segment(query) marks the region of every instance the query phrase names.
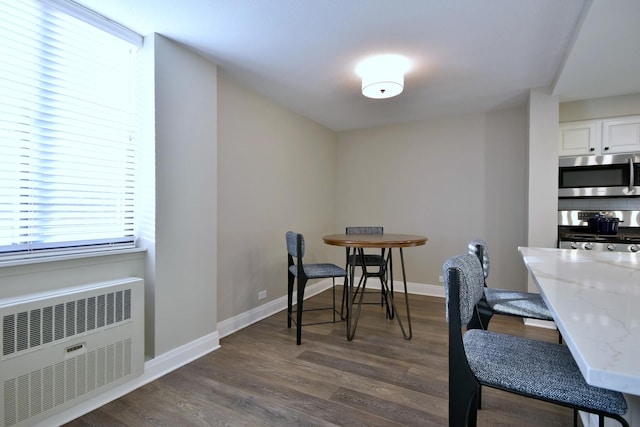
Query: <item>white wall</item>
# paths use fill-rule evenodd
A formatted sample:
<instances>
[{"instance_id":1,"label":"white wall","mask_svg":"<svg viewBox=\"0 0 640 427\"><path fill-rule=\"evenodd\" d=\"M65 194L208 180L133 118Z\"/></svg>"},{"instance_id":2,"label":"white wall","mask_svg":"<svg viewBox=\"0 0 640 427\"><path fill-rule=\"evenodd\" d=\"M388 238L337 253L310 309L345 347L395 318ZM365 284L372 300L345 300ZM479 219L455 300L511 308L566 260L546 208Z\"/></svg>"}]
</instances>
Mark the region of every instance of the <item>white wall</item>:
<instances>
[{"instance_id":1,"label":"white wall","mask_svg":"<svg viewBox=\"0 0 640 427\"><path fill-rule=\"evenodd\" d=\"M287 264L285 233L290 230L302 233L306 241L305 262L327 261L330 249L322 242L321 236L335 231L336 193L336 134L327 128L282 108L259 95L234 83L220 75L218 81L218 264L218 322L227 319L287 294ZM259 301L257 293L265 289L269 297Z\"/></svg>"},{"instance_id":2,"label":"white wall","mask_svg":"<svg viewBox=\"0 0 640 427\"><path fill-rule=\"evenodd\" d=\"M527 172L528 176L527 215L527 246L544 247L557 247L558 173L558 98L551 96L547 90L543 89L530 90L528 113L528 153ZM529 277L528 291L537 292L536 286Z\"/></svg>"},{"instance_id":3,"label":"white wall","mask_svg":"<svg viewBox=\"0 0 640 427\"><path fill-rule=\"evenodd\" d=\"M339 231L348 225L382 225L388 233L424 234L430 239L425 246L404 250L408 282L437 285L444 261L450 256L465 252L467 241L478 237L487 240L491 253L492 265L489 284L512 289L525 289L525 269L516 248L525 243L526 145L525 109L508 109L499 111L472 114L341 133L338 142L338 192L336 216ZM344 259L344 251L335 251L335 261Z\"/></svg>"},{"instance_id":4,"label":"white wall","mask_svg":"<svg viewBox=\"0 0 640 427\"><path fill-rule=\"evenodd\" d=\"M1 266L0 271L0 297L4 298L39 292L49 291L67 287L112 280L127 277L144 277L144 251L135 253L103 255L64 260L41 262L12 266Z\"/></svg>"},{"instance_id":5,"label":"white wall","mask_svg":"<svg viewBox=\"0 0 640 427\"><path fill-rule=\"evenodd\" d=\"M153 357L217 331L217 297L216 293L217 261L217 67L196 54L161 36L155 35L155 49L156 179L156 210L154 314L155 340L153 349L146 349Z\"/></svg>"},{"instance_id":6,"label":"white wall","mask_svg":"<svg viewBox=\"0 0 640 427\"><path fill-rule=\"evenodd\" d=\"M628 94L630 95L615 96L577 101L561 103L559 107L559 122L563 122L611 117L640 114L640 94Z\"/></svg>"}]
</instances>

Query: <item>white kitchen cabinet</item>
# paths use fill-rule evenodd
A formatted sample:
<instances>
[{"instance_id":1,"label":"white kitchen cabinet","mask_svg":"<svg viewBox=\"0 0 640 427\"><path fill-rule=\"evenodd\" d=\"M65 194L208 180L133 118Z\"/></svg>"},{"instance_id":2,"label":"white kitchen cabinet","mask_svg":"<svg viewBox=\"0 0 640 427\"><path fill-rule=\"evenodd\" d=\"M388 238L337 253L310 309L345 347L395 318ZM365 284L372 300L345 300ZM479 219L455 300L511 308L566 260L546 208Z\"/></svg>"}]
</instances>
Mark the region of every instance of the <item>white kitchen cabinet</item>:
<instances>
[{"instance_id":1,"label":"white kitchen cabinet","mask_svg":"<svg viewBox=\"0 0 640 427\"><path fill-rule=\"evenodd\" d=\"M578 122L571 122L561 123L559 129L559 156L571 156L595 154L600 146L600 133L601 126L598 121L582 121Z\"/></svg>"},{"instance_id":2,"label":"white kitchen cabinet","mask_svg":"<svg viewBox=\"0 0 640 427\"><path fill-rule=\"evenodd\" d=\"M560 123L559 128L559 156L592 155L600 155L621 153L640 152L640 116L628 116L623 117Z\"/></svg>"},{"instance_id":3,"label":"white kitchen cabinet","mask_svg":"<svg viewBox=\"0 0 640 427\"><path fill-rule=\"evenodd\" d=\"M640 151L640 116L632 116L616 119L602 121L602 138L601 142L603 154L621 153L636 152Z\"/></svg>"}]
</instances>

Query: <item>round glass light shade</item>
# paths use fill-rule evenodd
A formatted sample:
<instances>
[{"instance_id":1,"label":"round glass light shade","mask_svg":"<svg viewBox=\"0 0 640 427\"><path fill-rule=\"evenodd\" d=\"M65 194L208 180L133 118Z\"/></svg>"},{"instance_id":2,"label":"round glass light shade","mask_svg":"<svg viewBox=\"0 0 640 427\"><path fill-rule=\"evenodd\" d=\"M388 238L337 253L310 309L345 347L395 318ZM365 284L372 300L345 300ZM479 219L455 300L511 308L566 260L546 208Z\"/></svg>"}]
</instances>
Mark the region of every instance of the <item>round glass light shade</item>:
<instances>
[{"instance_id":1,"label":"round glass light shade","mask_svg":"<svg viewBox=\"0 0 640 427\"><path fill-rule=\"evenodd\" d=\"M393 97L402 93L404 86L404 76L402 72L393 74L388 72L386 76L363 76L362 81L362 91L363 95L369 98L380 99Z\"/></svg>"},{"instance_id":2,"label":"round glass light shade","mask_svg":"<svg viewBox=\"0 0 640 427\"><path fill-rule=\"evenodd\" d=\"M368 58L357 65L356 69L356 73L362 77L362 91L363 95L370 98L379 99L388 98L396 96L403 92L404 86L404 75L409 67L409 61L404 57L397 55L388 54L386 55L380 55Z\"/></svg>"}]
</instances>

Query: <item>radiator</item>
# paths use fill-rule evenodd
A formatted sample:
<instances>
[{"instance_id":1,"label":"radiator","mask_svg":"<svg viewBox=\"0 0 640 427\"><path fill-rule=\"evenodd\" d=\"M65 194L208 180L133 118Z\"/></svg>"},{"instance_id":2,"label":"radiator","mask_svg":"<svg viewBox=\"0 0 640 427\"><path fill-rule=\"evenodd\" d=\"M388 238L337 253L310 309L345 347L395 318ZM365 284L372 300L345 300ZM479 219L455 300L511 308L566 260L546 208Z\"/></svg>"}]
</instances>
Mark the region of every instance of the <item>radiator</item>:
<instances>
[{"instance_id":1,"label":"radiator","mask_svg":"<svg viewBox=\"0 0 640 427\"><path fill-rule=\"evenodd\" d=\"M0 366L0 396L2 403L2 427L25 426L33 424L142 374L144 361L144 281L138 278L128 278L120 280L62 289L47 293L27 295L21 297L0 299L0 316L2 320Z\"/></svg>"}]
</instances>

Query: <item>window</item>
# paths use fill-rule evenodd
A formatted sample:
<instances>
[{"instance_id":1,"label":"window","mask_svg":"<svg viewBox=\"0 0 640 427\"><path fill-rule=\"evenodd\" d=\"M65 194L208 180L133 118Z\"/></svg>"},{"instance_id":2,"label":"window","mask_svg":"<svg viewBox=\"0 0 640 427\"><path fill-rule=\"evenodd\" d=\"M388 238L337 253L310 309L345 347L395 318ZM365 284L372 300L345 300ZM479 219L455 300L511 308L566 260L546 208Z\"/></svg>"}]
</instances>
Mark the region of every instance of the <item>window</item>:
<instances>
[{"instance_id":1,"label":"window","mask_svg":"<svg viewBox=\"0 0 640 427\"><path fill-rule=\"evenodd\" d=\"M59 0L0 0L0 150L0 259L8 259L129 247L135 246L136 155L137 129L135 73L136 53L142 41L139 36L71 2Z\"/></svg>"}]
</instances>

